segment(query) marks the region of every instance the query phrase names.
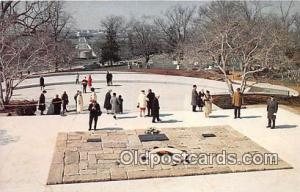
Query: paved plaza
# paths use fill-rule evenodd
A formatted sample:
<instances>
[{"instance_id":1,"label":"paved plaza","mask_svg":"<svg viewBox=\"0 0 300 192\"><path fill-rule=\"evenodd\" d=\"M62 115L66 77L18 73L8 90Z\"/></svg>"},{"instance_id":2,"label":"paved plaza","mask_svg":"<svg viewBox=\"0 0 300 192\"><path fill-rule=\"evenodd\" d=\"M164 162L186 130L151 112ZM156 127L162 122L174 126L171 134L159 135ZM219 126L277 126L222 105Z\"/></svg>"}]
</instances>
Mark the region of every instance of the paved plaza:
<instances>
[{"instance_id":1,"label":"paved plaza","mask_svg":"<svg viewBox=\"0 0 300 192\"><path fill-rule=\"evenodd\" d=\"M78 132L86 134L88 127L88 113L78 114L70 113L66 116L26 116L0 117L0 189L5 192L28 191L58 192L93 191L203 191L250 191L300 191L300 153L299 146L300 124L299 115L280 107L278 112L277 129L272 130L266 128L266 106L261 106L253 108L242 109L242 119L233 119L233 110L221 110L214 105L211 118L206 119L201 112L193 113L189 104L191 85L196 84L201 88L208 89L213 93L226 92L226 85L222 82L212 81L193 78L142 74L138 74L128 77L132 81L126 80L126 74L115 75L117 86L110 87L124 98L125 114L120 115L117 121L111 115L103 114L99 120L97 133L107 133L112 132L117 133L132 132L136 130L143 132L148 128L153 126L167 134L167 130L182 128L190 128L199 132L204 131L206 127L231 127L232 131L246 137L262 150L277 153L284 162L285 168L291 165L292 169L232 173L145 179L82 183L47 185L51 168L56 151L56 144L58 136L62 133L72 134ZM161 112L162 123L152 124L150 118L139 118L136 106L136 99L141 88L145 89L152 88L154 92L160 94ZM61 85L46 86L48 104L56 93L60 94L66 90L71 100L71 109L73 104L72 100L73 94L80 87L75 85L62 83ZM37 99L40 93L39 86L24 89L20 89L15 92L15 98L24 98ZM108 88L104 82L105 74L95 75L98 92L101 107L103 108L103 97ZM62 81L72 81L74 76L53 76L51 82ZM30 79L21 86L38 84L38 79ZM50 77L45 77L45 83L50 82ZM219 141L220 137L211 138ZM134 83L137 77L140 82ZM89 94L85 95L86 103ZM152 84L151 80L157 82ZM105 141L105 137L101 137Z\"/></svg>"},{"instance_id":2,"label":"paved plaza","mask_svg":"<svg viewBox=\"0 0 300 192\"><path fill-rule=\"evenodd\" d=\"M255 154L268 154L269 152L246 137L242 135L230 127L218 126L213 127L175 128L162 128L160 134L150 134L151 138L160 135L165 135L166 139L162 141L140 141L139 136L148 136L143 129L122 131L106 130L91 132L79 132L59 133L57 139L53 160L51 166L47 184L59 184L91 182L150 178L180 176L186 176L211 174L256 171L282 169L293 168L285 162L281 160L277 162L269 160L270 165L257 163L243 163L242 154L247 154L255 156ZM192 162L196 159L189 158L187 154L202 154L207 156L214 154L216 159L209 163L210 157L205 158L201 156L198 161ZM229 157L224 153L237 154L237 160L241 163L228 164L227 161ZM161 160L151 164L150 159L154 162L154 157L146 155L146 151L153 155L152 151ZM174 155L178 155L177 159L171 160ZM186 156L182 156L180 152L186 152ZM127 157L127 161L123 162ZM165 160L162 158L169 158Z\"/></svg>"}]
</instances>

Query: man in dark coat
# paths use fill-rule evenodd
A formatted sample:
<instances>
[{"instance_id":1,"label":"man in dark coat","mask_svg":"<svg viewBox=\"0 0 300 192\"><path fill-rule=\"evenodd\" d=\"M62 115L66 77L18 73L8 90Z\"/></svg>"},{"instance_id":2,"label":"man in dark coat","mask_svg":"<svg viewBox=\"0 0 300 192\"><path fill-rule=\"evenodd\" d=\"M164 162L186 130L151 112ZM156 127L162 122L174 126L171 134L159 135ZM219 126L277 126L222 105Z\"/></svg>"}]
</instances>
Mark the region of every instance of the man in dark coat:
<instances>
[{"instance_id":1,"label":"man in dark coat","mask_svg":"<svg viewBox=\"0 0 300 192\"><path fill-rule=\"evenodd\" d=\"M155 97L155 95L150 88L148 91L147 97L148 99L147 104L147 108L148 112L147 116L152 116L152 104Z\"/></svg>"},{"instance_id":2,"label":"man in dark coat","mask_svg":"<svg viewBox=\"0 0 300 192\"><path fill-rule=\"evenodd\" d=\"M111 82L113 81L113 77L112 73L109 73L109 83L112 87L113 83Z\"/></svg>"},{"instance_id":3,"label":"man in dark coat","mask_svg":"<svg viewBox=\"0 0 300 192\"><path fill-rule=\"evenodd\" d=\"M160 109L159 102L158 98L159 100L159 96L155 96L157 97L154 97L152 104L152 123L155 123L155 119L160 122L161 121L159 117L159 111Z\"/></svg>"},{"instance_id":4,"label":"man in dark coat","mask_svg":"<svg viewBox=\"0 0 300 192\"><path fill-rule=\"evenodd\" d=\"M278 103L272 95L267 101L267 112L268 124L267 128L271 127L271 129L274 129L275 128L275 124L276 114L278 110ZM271 125L272 123L272 127Z\"/></svg>"},{"instance_id":5,"label":"man in dark coat","mask_svg":"<svg viewBox=\"0 0 300 192\"><path fill-rule=\"evenodd\" d=\"M92 101L89 105L88 110L90 111L89 120L89 131L91 130L93 119L94 121L94 130L96 130L98 118L98 116L100 116L102 112L101 113L100 105L95 101L97 100L92 100Z\"/></svg>"},{"instance_id":6,"label":"man in dark coat","mask_svg":"<svg viewBox=\"0 0 300 192\"><path fill-rule=\"evenodd\" d=\"M39 105L38 109L41 111L41 115L44 115L44 112L46 108L45 99L45 95L43 95L47 92L44 90L41 94L39 98Z\"/></svg>"},{"instance_id":7,"label":"man in dark coat","mask_svg":"<svg viewBox=\"0 0 300 192\"><path fill-rule=\"evenodd\" d=\"M77 111L77 98L80 92L78 89L76 93L74 96L75 104L75 105Z\"/></svg>"},{"instance_id":8,"label":"man in dark coat","mask_svg":"<svg viewBox=\"0 0 300 192\"><path fill-rule=\"evenodd\" d=\"M63 115L66 111L67 113L67 109L66 106L67 106L69 102L67 93L66 92L65 90L62 96L62 101L63 109L62 113Z\"/></svg>"},{"instance_id":9,"label":"man in dark coat","mask_svg":"<svg viewBox=\"0 0 300 192\"><path fill-rule=\"evenodd\" d=\"M40 86L41 90L44 90L45 85L43 76L40 76Z\"/></svg>"},{"instance_id":10,"label":"man in dark coat","mask_svg":"<svg viewBox=\"0 0 300 192\"><path fill-rule=\"evenodd\" d=\"M54 115L60 115L61 109L62 100L63 99L59 98L59 95L55 95L57 96L52 100L52 103L54 107Z\"/></svg>"},{"instance_id":11,"label":"man in dark coat","mask_svg":"<svg viewBox=\"0 0 300 192\"><path fill-rule=\"evenodd\" d=\"M111 110L112 106L111 105L111 101L110 103L111 99L111 94L112 90L110 90L106 93L104 103L104 107L107 111L107 114L109 114L109 110Z\"/></svg>"},{"instance_id":12,"label":"man in dark coat","mask_svg":"<svg viewBox=\"0 0 300 192\"><path fill-rule=\"evenodd\" d=\"M198 107L200 108L200 112L202 112L203 111L204 103L203 99L205 95L205 93L203 89L200 91L199 90L197 102L198 102Z\"/></svg>"},{"instance_id":13,"label":"man in dark coat","mask_svg":"<svg viewBox=\"0 0 300 192\"><path fill-rule=\"evenodd\" d=\"M196 112L197 103L198 97L197 86L195 85L193 85L192 95L191 99L192 111L195 112Z\"/></svg>"},{"instance_id":14,"label":"man in dark coat","mask_svg":"<svg viewBox=\"0 0 300 192\"><path fill-rule=\"evenodd\" d=\"M106 78L107 86L111 85L109 84L110 82L110 78L109 71L107 71Z\"/></svg>"},{"instance_id":15,"label":"man in dark coat","mask_svg":"<svg viewBox=\"0 0 300 192\"><path fill-rule=\"evenodd\" d=\"M86 90L88 82L86 79L86 77L82 80L83 92L84 93L86 93Z\"/></svg>"},{"instance_id":16,"label":"man in dark coat","mask_svg":"<svg viewBox=\"0 0 300 192\"><path fill-rule=\"evenodd\" d=\"M76 75L76 79L75 84L79 84L79 73L77 71Z\"/></svg>"},{"instance_id":17,"label":"man in dark coat","mask_svg":"<svg viewBox=\"0 0 300 192\"><path fill-rule=\"evenodd\" d=\"M108 70L106 76L107 86L108 86L112 85L112 80L113 76L112 75Z\"/></svg>"}]
</instances>

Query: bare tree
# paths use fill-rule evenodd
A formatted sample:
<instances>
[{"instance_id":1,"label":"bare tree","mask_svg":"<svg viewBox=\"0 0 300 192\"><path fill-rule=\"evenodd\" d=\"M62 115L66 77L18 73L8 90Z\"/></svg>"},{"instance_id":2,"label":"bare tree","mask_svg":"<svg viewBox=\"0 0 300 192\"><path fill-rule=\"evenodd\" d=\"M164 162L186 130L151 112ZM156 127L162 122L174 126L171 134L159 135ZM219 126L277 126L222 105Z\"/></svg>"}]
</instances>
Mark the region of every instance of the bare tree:
<instances>
[{"instance_id":1,"label":"bare tree","mask_svg":"<svg viewBox=\"0 0 300 192\"><path fill-rule=\"evenodd\" d=\"M149 60L151 55L157 53L159 49L160 41L159 32L157 28L150 20L145 17L144 17L139 20L134 19L129 22L127 30L128 34L128 39L130 39L129 44L130 47L133 55L138 56L143 56L145 59L145 63L148 63Z\"/></svg>"},{"instance_id":2,"label":"bare tree","mask_svg":"<svg viewBox=\"0 0 300 192\"><path fill-rule=\"evenodd\" d=\"M195 8L187 7L189 6L184 7L180 5L176 5L165 12L164 17L158 18L154 20L156 24L162 32L164 41L167 43L168 47L168 51L173 52L182 53L184 44L188 42L190 39L191 32L190 30L192 26L192 22L195 11Z\"/></svg>"},{"instance_id":3,"label":"bare tree","mask_svg":"<svg viewBox=\"0 0 300 192\"><path fill-rule=\"evenodd\" d=\"M278 54L284 35L283 31L271 24L269 18L265 18L260 14L261 8L258 3L251 7L242 2L232 2L218 1L216 2L212 2L206 7L200 10L202 14L200 20L201 37L199 41L198 52L202 58L207 62L211 61L221 70L228 85L229 91L233 92L232 84L227 75L227 71L232 67L234 63L239 63L240 69L242 73L241 88L242 92L246 90L247 81L251 75L271 68L273 64L270 59L275 55Z\"/></svg>"},{"instance_id":4,"label":"bare tree","mask_svg":"<svg viewBox=\"0 0 300 192\"><path fill-rule=\"evenodd\" d=\"M32 1L2 1L0 5L0 74L0 79L4 82L0 84L0 103L8 104L12 96L14 89L25 79L31 74L26 72L38 68L42 68L43 65L48 65L51 60L49 57L50 46L49 42L51 42L49 38L48 30L45 30L45 26L48 25L53 18L51 14L51 10L55 9L56 2ZM2 87L3 85L5 89L5 93L4 91Z\"/></svg>"},{"instance_id":5,"label":"bare tree","mask_svg":"<svg viewBox=\"0 0 300 192\"><path fill-rule=\"evenodd\" d=\"M49 9L49 13L51 17L51 18L47 24L46 22L45 28L52 42L51 51L53 59L53 63L55 68L55 71L58 71L59 64L65 61L67 58L63 57L66 56L66 55L64 51L59 48L61 47L65 47L67 44L66 40L68 33L69 35L70 28L69 24L71 23L71 16L67 14L64 10L63 4L64 2L57 1L53 1L52 9ZM74 50L70 51L74 53ZM72 47L67 47L70 48Z\"/></svg>"}]
</instances>

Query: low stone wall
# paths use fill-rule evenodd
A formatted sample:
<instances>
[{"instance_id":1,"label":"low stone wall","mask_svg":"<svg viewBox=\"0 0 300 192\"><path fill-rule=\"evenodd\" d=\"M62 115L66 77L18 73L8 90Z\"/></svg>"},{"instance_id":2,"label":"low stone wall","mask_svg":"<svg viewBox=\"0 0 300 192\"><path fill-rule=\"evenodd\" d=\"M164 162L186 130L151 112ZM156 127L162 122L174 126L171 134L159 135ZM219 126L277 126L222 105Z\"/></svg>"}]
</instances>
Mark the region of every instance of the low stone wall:
<instances>
[{"instance_id":1,"label":"low stone wall","mask_svg":"<svg viewBox=\"0 0 300 192\"><path fill-rule=\"evenodd\" d=\"M300 106L300 97L290 97L286 95L282 95L262 93L245 93L243 97L243 104L246 105L266 104L267 99L271 97L269 96L274 96L280 104L289 105L295 105ZM223 109L232 109L233 107L231 101L232 103L232 99L230 94L219 94L217 95L213 95L213 103L219 107Z\"/></svg>"}]
</instances>

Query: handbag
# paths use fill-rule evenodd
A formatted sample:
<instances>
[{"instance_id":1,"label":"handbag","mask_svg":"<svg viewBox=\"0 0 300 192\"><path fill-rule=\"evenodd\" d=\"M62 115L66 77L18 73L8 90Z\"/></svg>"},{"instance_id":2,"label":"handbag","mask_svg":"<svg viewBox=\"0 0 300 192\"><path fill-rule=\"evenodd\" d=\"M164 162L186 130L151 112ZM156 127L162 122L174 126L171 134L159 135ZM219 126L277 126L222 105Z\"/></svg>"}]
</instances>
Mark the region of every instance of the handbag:
<instances>
[{"instance_id":1,"label":"handbag","mask_svg":"<svg viewBox=\"0 0 300 192\"><path fill-rule=\"evenodd\" d=\"M102 111L100 109L97 114L99 116L103 115L102 114Z\"/></svg>"}]
</instances>

